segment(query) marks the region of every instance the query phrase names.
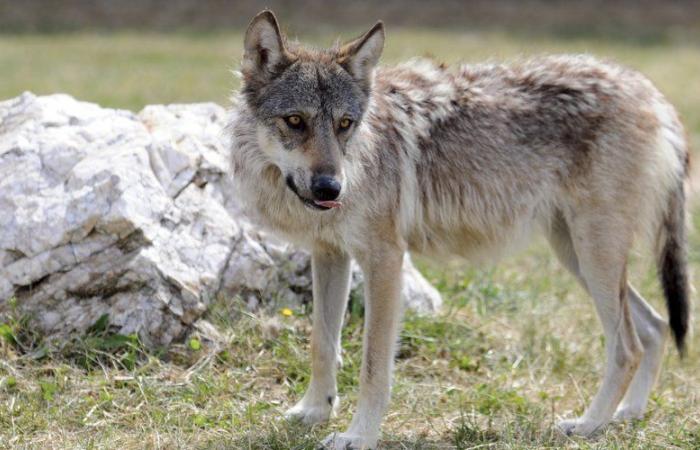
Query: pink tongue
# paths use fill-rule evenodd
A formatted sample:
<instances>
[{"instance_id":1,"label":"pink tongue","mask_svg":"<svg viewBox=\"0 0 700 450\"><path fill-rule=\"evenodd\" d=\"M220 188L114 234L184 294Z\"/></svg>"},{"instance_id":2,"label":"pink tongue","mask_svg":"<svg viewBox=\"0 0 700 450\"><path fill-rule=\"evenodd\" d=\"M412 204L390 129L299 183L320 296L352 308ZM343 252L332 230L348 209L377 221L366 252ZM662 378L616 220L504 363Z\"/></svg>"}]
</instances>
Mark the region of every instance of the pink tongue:
<instances>
[{"instance_id":1,"label":"pink tongue","mask_svg":"<svg viewBox=\"0 0 700 450\"><path fill-rule=\"evenodd\" d=\"M322 206L328 208L334 208L341 207L342 203L338 201L320 201L316 200L313 202L317 205Z\"/></svg>"}]
</instances>

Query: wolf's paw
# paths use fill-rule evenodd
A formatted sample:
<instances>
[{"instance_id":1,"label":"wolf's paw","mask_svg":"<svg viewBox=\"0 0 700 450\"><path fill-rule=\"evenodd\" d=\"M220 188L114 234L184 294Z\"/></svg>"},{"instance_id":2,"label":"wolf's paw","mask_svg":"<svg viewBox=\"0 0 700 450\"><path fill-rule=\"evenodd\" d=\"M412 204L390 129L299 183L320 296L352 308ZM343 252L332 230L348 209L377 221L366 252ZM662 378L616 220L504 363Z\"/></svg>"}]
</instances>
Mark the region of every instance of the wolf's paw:
<instances>
[{"instance_id":1,"label":"wolf's paw","mask_svg":"<svg viewBox=\"0 0 700 450\"><path fill-rule=\"evenodd\" d=\"M558 421L557 427L561 432L567 436L573 436L590 437L605 425L599 422L580 418L575 419Z\"/></svg>"},{"instance_id":2,"label":"wolf's paw","mask_svg":"<svg viewBox=\"0 0 700 450\"><path fill-rule=\"evenodd\" d=\"M639 420L644 418L644 406L626 405L621 405L617 410L613 416L613 420L617 422L621 422L635 420Z\"/></svg>"},{"instance_id":3,"label":"wolf's paw","mask_svg":"<svg viewBox=\"0 0 700 450\"><path fill-rule=\"evenodd\" d=\"M301 400L294 406L285 412L285 416L288 420L299 421L305 424L310 425L327 421L334 412L337 407L339 401L337 396L326 398L326 402L315 402L315 404L308 401L305 398Z\"/></svg>"},{"instance_id":4,"label":"wolf's paw","mask_svg":"<svg viewBox=\"0 0 700 450\"><path fill-rule=\"evenodd\" d=\"M376 439L367 439L366 437L345 433L332 433L323 440L318 450L368 450L376 448Z\"/></svg>"}]
</instances>

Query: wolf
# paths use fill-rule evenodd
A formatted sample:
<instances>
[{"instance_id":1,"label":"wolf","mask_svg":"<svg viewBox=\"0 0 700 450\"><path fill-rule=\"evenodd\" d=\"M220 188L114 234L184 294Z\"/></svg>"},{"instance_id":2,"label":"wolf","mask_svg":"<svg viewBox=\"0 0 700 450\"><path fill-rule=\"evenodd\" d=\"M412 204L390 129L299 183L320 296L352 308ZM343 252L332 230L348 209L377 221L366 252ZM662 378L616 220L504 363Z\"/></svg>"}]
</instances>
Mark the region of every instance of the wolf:
<instances>
[{"instance_id":1,"label":"wolf","mask_svg":"<svg viewBox=\"0 0 700 450\"><path fill-rule=\"evenodd\" d=\"M229 122L233 179L248 212L262 225L311 251L313 276L312 377L305 395L287 414L308 424L327 420L338 404L336 374L340 359L342 322L348 297L351 259L355 259L364 273L366 306L358 405L349 428L322 441L327 448L373 448L377 445L382 417L389 404L394 354L402 313L400 298L402 260L407 251L442 258L452 255L478 261L500 257L537 232L544 234L557 257L591 296L604 330L606 363L600 387L581 417L561 421L557 426L568 435L590 436L614 419L641 418L659 371L669 328L681 353L689 330L690 305L685 212L689 153L679 116L649 80L632 70L588 56L547 56L503 64L476 64L451 68L426 60L416 60L393 67L378 66L386 34L381 21L357 39L325 49L312 49L284 38L274 14L267 9L254 18L245 33L241 88ZM627 260L634 242L647 242L654 255L670 318L669 325L627 281Z\"/></svg>"}]
</instances>

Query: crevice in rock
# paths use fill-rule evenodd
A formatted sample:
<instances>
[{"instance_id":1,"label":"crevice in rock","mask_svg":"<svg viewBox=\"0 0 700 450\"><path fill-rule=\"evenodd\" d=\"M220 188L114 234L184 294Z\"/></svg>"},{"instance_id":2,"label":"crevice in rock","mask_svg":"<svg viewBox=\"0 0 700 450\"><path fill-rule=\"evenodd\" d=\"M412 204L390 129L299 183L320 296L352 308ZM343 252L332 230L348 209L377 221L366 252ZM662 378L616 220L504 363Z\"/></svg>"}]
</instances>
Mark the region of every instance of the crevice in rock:
<instances>
[{"instance_id":1,"label":"crevice in rock","mask_svg":"<svg viewBox=\"0 0 700 450\"><path fill-rule=\"evenodd\" d=\"M51 274L47 274L42 277L27 284L23 285L15 285L14 292L14 296L19 300L21 300L28 297L41 286L49 280Z\"/></svg>"},{"instance_id":2,"label":"crevice in rock","mask_svg":"<svg viewBox=\"0 0 700 450\"><path fill-rule=\"evenodd\" d=\"M18 147L14 147L0 154L0 160L6 157L13 156L20 157L24 155L24 152Z\"/></svg>"},{"instance_id":3,"label":"crevice in rock","mask_svg":"<svg viewBox=\"0 0 700 450\"><path fill-rule=\"evenodd\" d=\"M60 272L67 272L82 264L88 263L90 259L103 252L111 247L116 247L122 254L112 262L115 267L119 267L118 271L110 273L96 273L92 275L89 281L78 287L66 289L66 293L77 298L90 298L98 296L108 298L123 292L136 291L143 289L148 283L139 280L135 280L127 284L118 286L124 275L130 271L126 266L128 261L132 259L145 246L150 245L150 241L146 240L141 229L139 229L110 245L104 248L91 253L81 261L77 262L67 270ZM94 228L90 234L95 233Z\"/></svg>"},{"instance_id":4,"label":"crevice in rock","mask_svg":"<svg viewBox=\"0 0 700 450\"><path fill-rule=\"evenodd\" d=\"M217 287L214 293L215 297L218 297L221 293L223 289L224 285L224 277L229 267L231 260L243 237L243 232L241 231L238 235L232 236L230 244L230 248L223 265L217 276L218 284L217 282Z\"/></svg>"},{"instance_id":5,"label":"crevice in rock","mask_svg":"<svg viewBox=\"0 0 700 450\"><path fill-rule=\"evenodd\" d=\"M194 181L195 177L193 173L193 177L175 193L172 197L173 201L176 201L178 198Z\"/></svg>"},{"instance_id":6,"label":"crevice in rock","mask_svg":"<svg viewBox=\"0 0 700 450\"><path fill-rule=\"evenodd\" d=\"M203 188L207 183L205 179L202 174L201 157L197 162L195 167L195 171L193 172L192 176L185 185L178 190L172 197L173 201L176 201L181 194L191 185L193 184L199 188ZM177 177L183 171L179 171L172 179L176 179Z\"/></svg>"},{"instance_id":7,"label":"crevice in rock","mask_svg":"<svg viewBox=\"0 0 700 450\"><path fill-rule=\"evenodd\" d=\"M80 265L85 263L95 256L103 252L111 247L116 247L123 253L123 257L125 261L134 256L134 252L151 243L143 235L142 230L135 230L135 231L105 248L101 248L85 256L82 260L78 261L77 256L73 253L75 263L65 266L51 273L45 275L25 285L14 285L14 295L19 299L30 297L37 288L48 280L51 275L68 273ZM90 294L93 290L97 290L99 287L92 289L67 289L65 292L79 298L84 298L93 297L100 294ZM94 228L88 235L98 234ZM118 281L123 273L116 277ZM73 244L69 243L72 251ZM107 292L111 291L107 288Z\"/></svg>"},{"instance_id":8,"label":"crevice in rock","mask_svg":"<svg viewBox=\"0 0 700 450\"><path fill-rule=\"evenodd\" d=\"M149 246L153 243L148 239L145 236L142 229L136 229L129 234L123 238L119 240L114 244L118 249L124 253L130 253L138 249Z\"/></svg>"},{"instance_id":9,"label":"crevice in rock","mask_svg":"<svg viewBox=\"0 0 700 450\"><path fill-rule=\"evenodd\" d=\"M125 269L111 276L105 280L100 280L101 276L91 277L91 281L80 287L66 290L66 293L79 299L87 299L99 296L106 299L120 293L140 290L146 283L136 281L132 283L119 286L122 276L127 272Z\"/></svg>"},{"instance_id":10,"label":"crevice in rock","mask_svg":"<svg viewBox=\"0 0 700 450\"><path fill-rule=\"evenodd\" d=\"M7 263L7 265L8 265L21 259L27 257L27 255L23 252L17 249L4 249L5 251L9 256Z\"/></svg>"}]
</instances>

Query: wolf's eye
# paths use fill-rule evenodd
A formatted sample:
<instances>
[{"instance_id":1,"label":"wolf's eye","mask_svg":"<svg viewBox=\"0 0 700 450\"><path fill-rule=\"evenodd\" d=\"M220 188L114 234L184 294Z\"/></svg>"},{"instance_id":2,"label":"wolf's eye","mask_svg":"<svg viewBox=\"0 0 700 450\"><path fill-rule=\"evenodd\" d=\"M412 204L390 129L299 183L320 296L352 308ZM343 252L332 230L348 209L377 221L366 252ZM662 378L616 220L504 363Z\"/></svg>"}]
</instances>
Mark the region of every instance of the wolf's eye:
<instances>
[{"instance_id":1,"label":"wolf's eye","mask_svg":"<svg viewBox=\"0 0 700 450\"><path fill-rule=\"evenodd\" d=\"M339 123L339 126L340 130L347 130L351 126L353 122L351 119L347 118L343 118Z\"/></svg>"},{"instance_id":2,"label":"wolf's eye","mask_svg":"<svg viewBox=\"0 0 700 450\"><path fill-rule=\"evenodd\" d=\"M291 115L284 118L285 122L290 128L299 130L303 129L304 125L302 118L300 116L295 114L296 115Z\"/></svg>"}]
</instances>

